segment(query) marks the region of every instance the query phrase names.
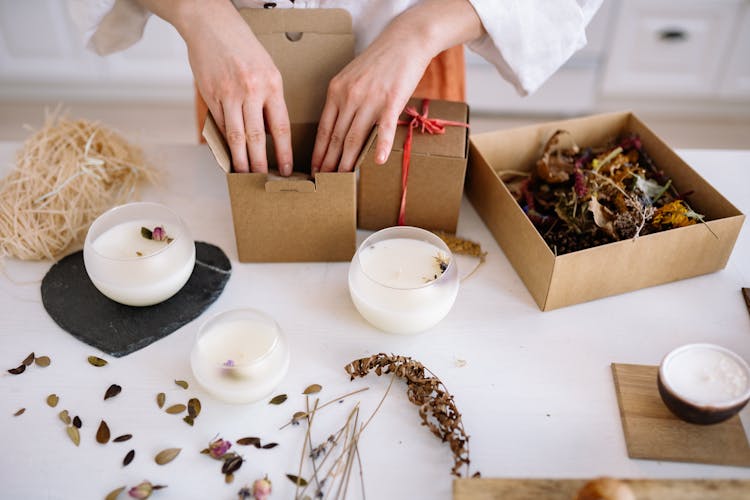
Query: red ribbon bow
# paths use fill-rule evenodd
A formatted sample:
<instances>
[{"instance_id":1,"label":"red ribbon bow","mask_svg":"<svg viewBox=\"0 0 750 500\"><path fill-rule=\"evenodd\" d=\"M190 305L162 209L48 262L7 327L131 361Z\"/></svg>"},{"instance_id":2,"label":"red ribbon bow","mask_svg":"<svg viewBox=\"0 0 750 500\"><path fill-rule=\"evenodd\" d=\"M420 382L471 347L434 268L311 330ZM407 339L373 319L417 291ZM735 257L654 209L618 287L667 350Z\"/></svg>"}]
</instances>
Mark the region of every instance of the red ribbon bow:
<instances>
[{"instance_id":1,"label":"red ribbon bow","mask_svg":"<svg viewBox=\"0 0 750 500\"><path fill-rule=\"evenodd\" d=\"M421 115L414 106L406 106L405 113L412 119L406 120L399 120L397 125L404 125L408 126L407 134L404 142L402 162L402 193L398 221L398 225L404 225L406 202L408 176L413 136L413 131L418 128L421 133L440 134L444 134L447 126L458 126L469 128L469 124L460 122L445 120L437 118L428 118L429 108L429 99L423 99L422 104L422 111Z\"/></svg>"}]
</instances>

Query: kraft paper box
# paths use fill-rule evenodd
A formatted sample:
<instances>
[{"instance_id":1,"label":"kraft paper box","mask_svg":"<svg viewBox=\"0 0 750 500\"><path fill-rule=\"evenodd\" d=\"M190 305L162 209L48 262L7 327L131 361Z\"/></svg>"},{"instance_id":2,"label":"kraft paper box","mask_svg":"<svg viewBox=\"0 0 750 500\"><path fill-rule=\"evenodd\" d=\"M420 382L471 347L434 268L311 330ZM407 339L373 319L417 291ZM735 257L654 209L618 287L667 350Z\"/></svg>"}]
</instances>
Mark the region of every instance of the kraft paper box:
<instances>
[{"instance_id":1,"label":"kraft paper box","mask_svg":"<svg viewBox=\"0 0 750 500\"><path fill-rule=\"evenodd\" d=\"M468 128L447 125L444 134L430 134L414 130L408 180L404 223L408 225L454 233L456 229L466 170L468 147ZM384 165L375 164L375 140L365 147L359 170L358 201L358 227L370 230L377 230L397 224L401 201L403 149L407 131L407 125L399 125L396 131L392 152ZM428 118L438 118L468 124L469 114L468 106L462 102L430 100ZM409 100L409 105L415 107L418 112L422 112L422 98ZM401 120L408 120L408 116L402 113Z\"/></svg>"},{"instance_id":2,"label":"kraft paper box","mask_svg":"<svg viewBox=\"0 0 750 500\"><path fill-rule=\"evenodd\" d=\"M239 258L241 262L347 261L353 257L356 247L356 179L354 173L318 173L313 180L309 178L311 157L319 118L323 108L329 82L354 56L354 40L351 17L347 11L340 9L241 9L240 12L273 59L282 76L292 135L295 174L290 178L258 173L236 173L232 171L229 148L211 116L207 118L203 134L219 166L226 172ZM266 138L269 169L277 169L271 135Z\"/></svg>"},{"instance_id":3,"label":"kraft paper box","mask_svg":"<svg viewBox=\"0 0 750 500\"><path fill-rule=\"evenodd\" d=\"M466 185L467 195L542 311L549 310L608 296L717 271L725 267L744 220L744 215L701 177L632 113L623 112L594 116L472 136ZM569 130L580 147L605 145L626 132L640 135L644 149L656 166L668 175L679 192L692 192L688 199L692 209L705 216L707 223L664 231L557 256L550 249L499 177L498 171L509 170L531 171L542 152L546 140L558 129Z\"/></svg>"}]
</instances>

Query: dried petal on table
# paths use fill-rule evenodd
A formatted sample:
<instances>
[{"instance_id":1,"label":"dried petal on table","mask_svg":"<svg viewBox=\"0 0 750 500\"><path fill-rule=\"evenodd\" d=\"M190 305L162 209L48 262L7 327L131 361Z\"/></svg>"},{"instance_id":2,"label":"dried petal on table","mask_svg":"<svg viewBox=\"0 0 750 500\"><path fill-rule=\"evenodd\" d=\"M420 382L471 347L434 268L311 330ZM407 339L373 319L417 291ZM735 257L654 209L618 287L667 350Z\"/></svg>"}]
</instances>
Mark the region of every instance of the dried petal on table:
<instances>
[{"instance_id":1,"label":"dried petal on table","mask_svg":"<svg viewBox=\"0 0 750 500\"><path fill-rule=\"evenodd\" d=\"M135 454L135 450L131 449L126 455L123 460L123 466L126 466L130 464L134 458Z\"/></svg>"},{"instance_id":2,"label":"dried petal on table","mask_svg":"<svg viewBox=\"0 0 750 500\"><path fill-rule=\"evenodd\" d=\"M303 391L304 396L305 395L309 395L318 393L322 390L322 386L319 384L313 384L309 386Z\"/></svg>"},{"instance_id":3,"label":"dried petal on table","mask_svg":"<svg viewBox=\"0 0 750 500\"><path fill-rule=\"evenodd\" d=\"M171 414L177 414L181 413L185 411L187 407L183 404L176 404L169 407L165 410L166 413Z\"/></svg>"},{"instance_id":4,"label":"dried petal on table","mask_svg":"<svg viewBox=\"0 0 750 500\"><path fill-rule=\"evenodd\" d=\"M36 357L34 361L37 366L44 368L44 367L48 367L51 363L51 359L47 356L43 356L39 357Z\"/></svg>"},{"instance_id":5,"label":"dried petal on table","mask_svg":"<svg viewBox=\"0 0 750 500\"><path fill-rule=\"evenodd\" d=\"M75 446L79 446L80 442L80 434L78 428L77 428L73 426L69 426L65 428L68 435L71 440L75 445Z\"/></svg>"},{"instance_id":6,"label":"dried petal on table","mask_svg":"<svg viewBox=\"0 0 750 500\"><path fill-rule=\"evenodd\" d=\"M105 360L96 356L88 356L87 361L93 366L98 367L102 367L108 364L109 363Z\"/></svg>"},{"instance_id":7,"label":"dried petal on table","mask_svg":"<svg viewBox=\"0 0 750 500\"><path fill-rule=\"evenodd\" d=\"M183 380L174 380L175 384L181 387L186 390L187 390L189 386L188 382L187 382Z\"/></svg>"},{"instance_id":8,"label":"dried petal on table","mask_svg":"<svg viewBox=\"0 0 750 500\"><path fill-rule=\"evenodd\" d=\"M168 448L158 453L155 457L155 462L160 465L164 465L171 462L178 456L181 451L181 448Z\"/></svg>"},{"instance_id":9,"label":"dried petal on table","mask_svg":"<svg viewBox=\"0 0 750 500\"><path fill-rule=\"evenodd\" d=\"M108 426L106 422L102 420L97 430L96 435L96 441L101 444L105 444L109 442L110 436L110 431Z\"/></svg>"},{"instance_id":10,"label":"dried petal on table","mask_svg":"<svg viewBox=\"0 0 750 500\"><path fill-rule=\"evenodd\" d=\"M279 405L283 403L287 400L287 395L285 394L281 394L272 398L269 402L269 404L275 405Z\"/></svg>"},{"instance_id":11,"label":"dried petal on table","mask_svg":"<svg viewBox=\"0 0 750 500\"><path fill-rule=\"evenodd\" d=\"M112 383L106 391L104 396L104 400L110 399L111 398L117 396L122 390L121 386Z\"/></svg>"}]
</instances>

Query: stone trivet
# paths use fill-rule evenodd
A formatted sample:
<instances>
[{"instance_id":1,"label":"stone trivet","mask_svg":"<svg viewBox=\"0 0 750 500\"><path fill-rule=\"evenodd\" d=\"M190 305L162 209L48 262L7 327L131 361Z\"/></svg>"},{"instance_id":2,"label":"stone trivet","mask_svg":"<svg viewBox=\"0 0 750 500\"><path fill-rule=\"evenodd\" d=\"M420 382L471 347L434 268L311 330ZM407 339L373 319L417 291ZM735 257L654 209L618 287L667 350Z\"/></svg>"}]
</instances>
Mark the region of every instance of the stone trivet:
<instances>
[{"instance_id":1,"label":"stone trivet","mask_svg":"<svg viewBox=\"0 0 750 500\"><path fill-rule=\"evenodd\" d=\"M97 290L86 273L82 250L67 256L52 266L42 281L41 291L43 304L48 313L59 326L80 340L114 357L121 357L143 348L173 332L197 317L219 297L231 274L231 265L228 258L220 248L204 242L196 242L196 264L188 281L180 291L168 300L152 306L136 307L123 305L109 299Z\"/></svg>"}]
</instances>

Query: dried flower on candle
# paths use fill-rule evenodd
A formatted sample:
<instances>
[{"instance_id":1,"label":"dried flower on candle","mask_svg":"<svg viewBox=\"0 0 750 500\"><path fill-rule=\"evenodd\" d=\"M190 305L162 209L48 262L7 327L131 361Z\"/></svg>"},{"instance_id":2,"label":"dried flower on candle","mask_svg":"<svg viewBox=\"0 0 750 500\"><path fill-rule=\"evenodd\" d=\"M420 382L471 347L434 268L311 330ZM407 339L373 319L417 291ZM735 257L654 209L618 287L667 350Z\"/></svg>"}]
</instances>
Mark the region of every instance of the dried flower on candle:
<instances>
[{"instance_id":1,"label":"dried flower on candle","mask_svg":"<svg viewBox=\"0 0 750 500\"><path fill-rule=\"evenodd\" d=\"M454 456L454 465L451 471L454 476L461 477L460 469L465 466L467 478L470 472L469 437L463 426L461 414L455 404L453 396L449 393L440 379L436 377L421 363L409 357L380 353L367 358L361 358L346 365L345 369L352 379L365 376L373 370L377 375L390 374L406 380L408 400L419 407L419 414L423 425L427 426L434 435L449 444Z\"/></svg>"},{"instance_id":2,"label":"dried flower on candle","mask_svg":"<svg viewBox=\"0 0 750 500\"><path fill-rule=\"evenodd\" d=\"M534 171L530 173L511 171L499 172L519 204L552 250L558 255L651 233L703 222L703 216L690 209L684 198L686 194L678 192L664 173L658 170L644 150L640 138L634 135L622 137L613 144L598 148L578 148L568 131L557 130L546 143L542 156L536 163Z\"/></svg>"},{"instance_id":3,"label":"dried flower on candle","mask_svg":"<svg viewBox=\"0 0 750 500\"><path fill-rule=\"evenodd\" d=\"M427 283L437 280L441 276L442 276L447 269L450 262L450 260L447 255L443 254L442 252L438 252L438 253L434 258L436 266L435 273L430 277L423 279Z\"/></svg>"},{"instance_id":4,"label":"dried flower on candle","mask_svg":"<svg viewBox=\"0 0 750 500\"><path fill-rule=\"evenodd\" d=\"M167 244L172 242L174 238L167 236L165 228L162 226L157 226L152 230L145 227L141 227L140 232L142 237L149 240L158 241L165 241Z\"/></svg>"}]
</instances>

